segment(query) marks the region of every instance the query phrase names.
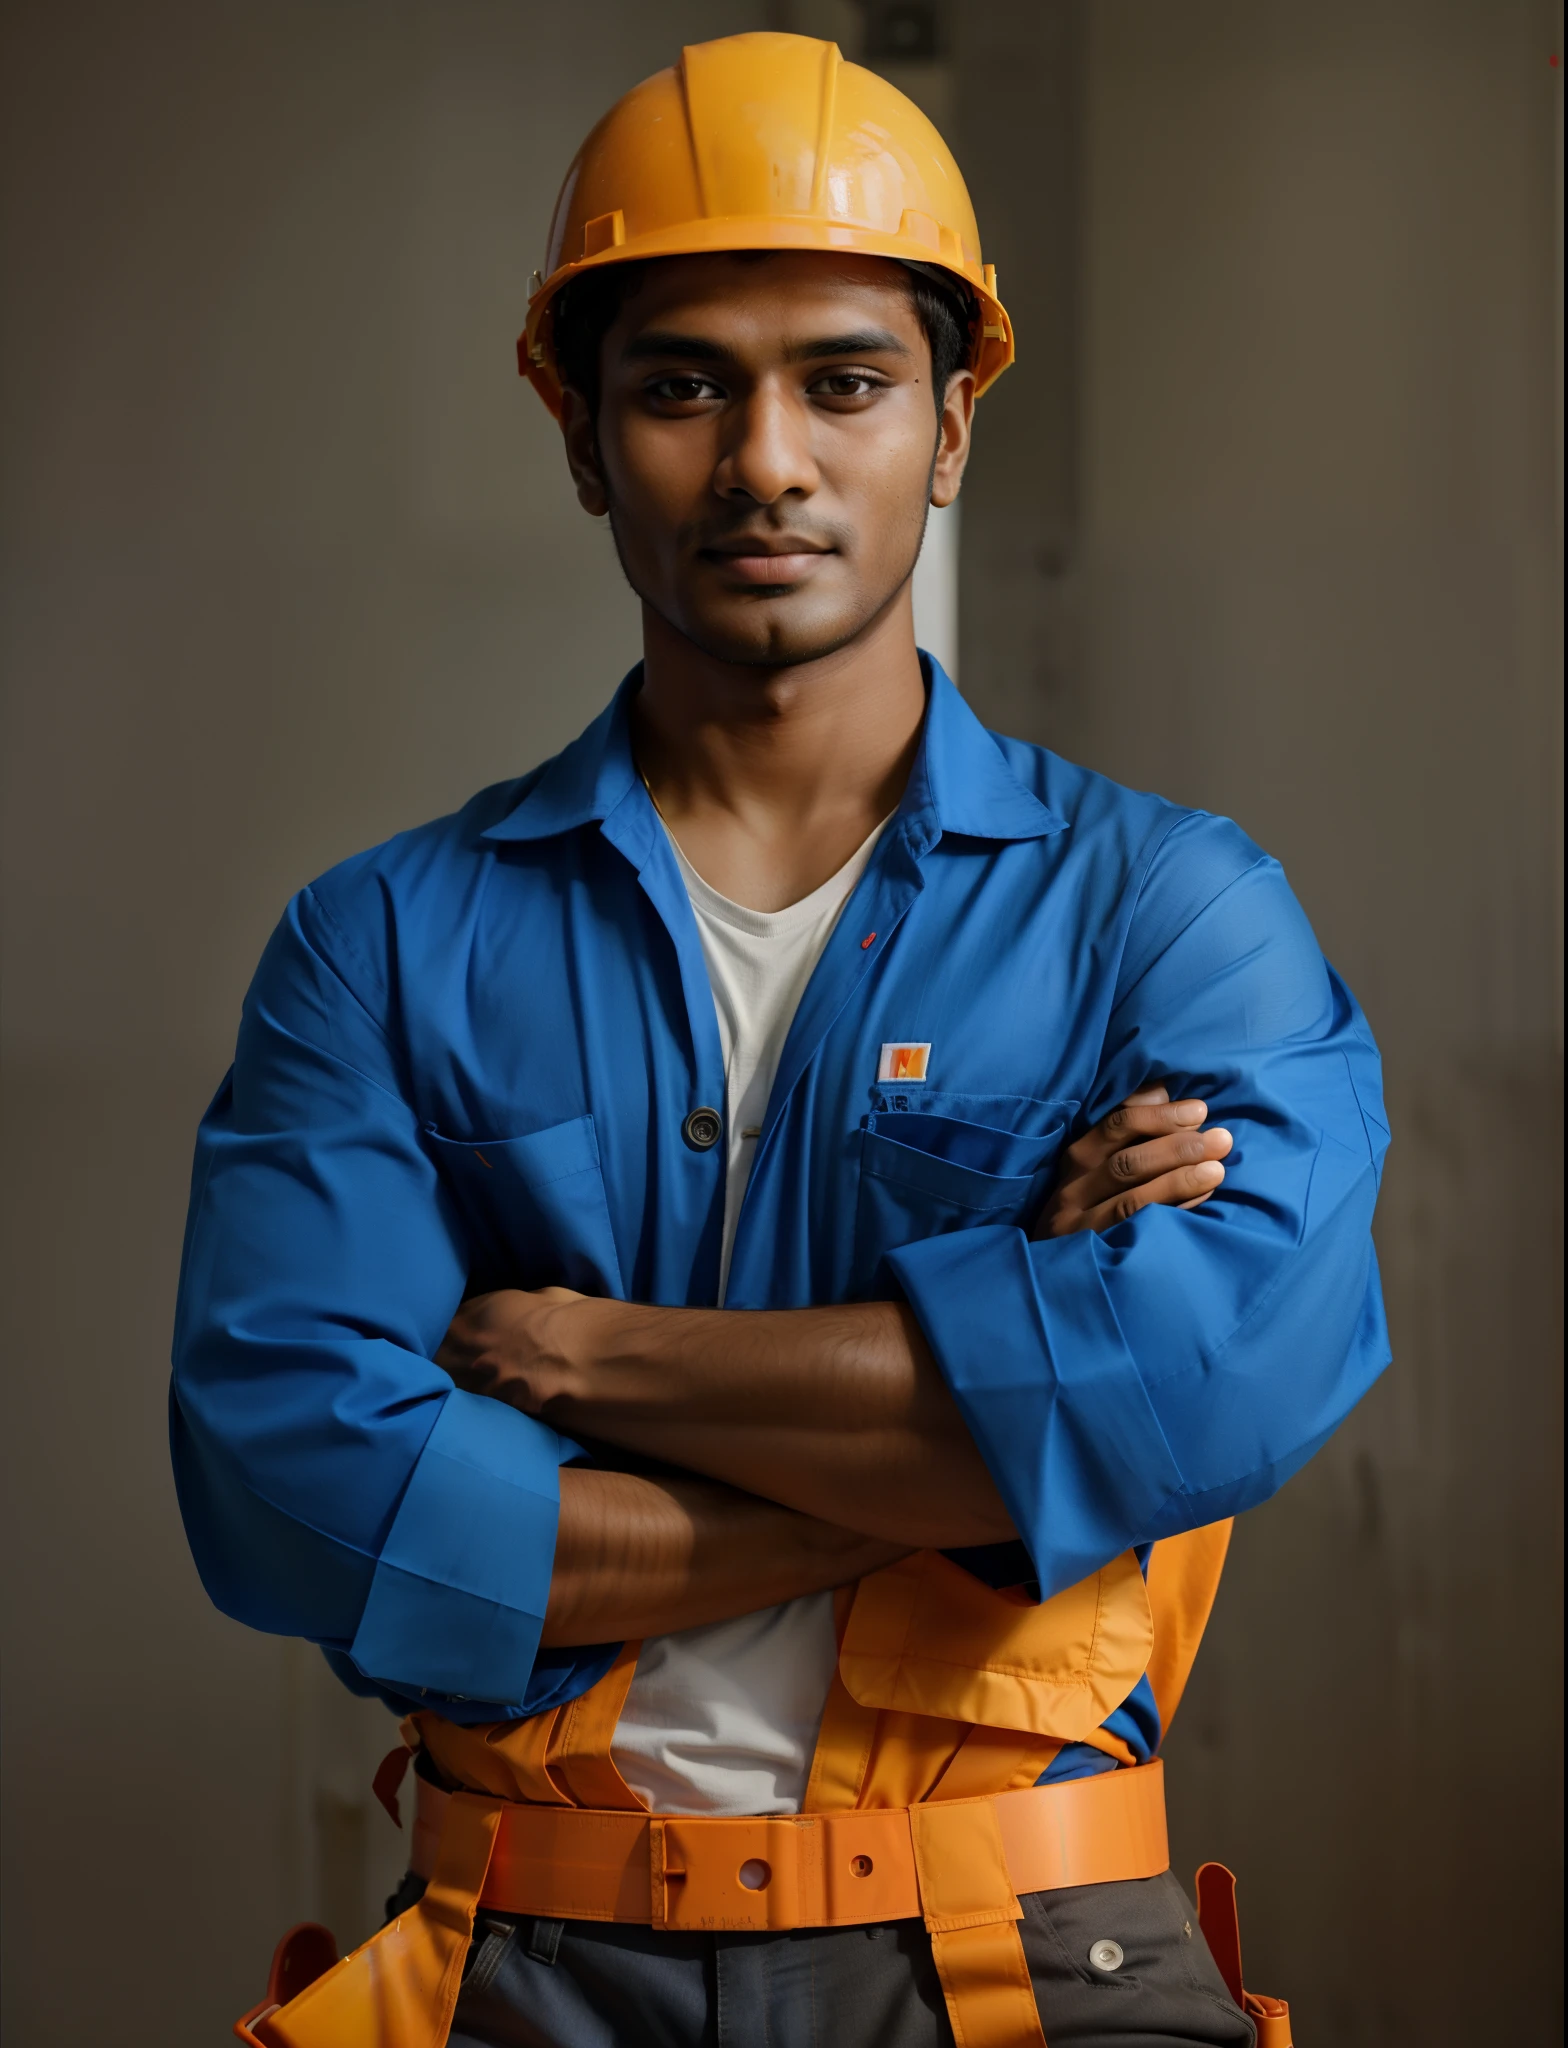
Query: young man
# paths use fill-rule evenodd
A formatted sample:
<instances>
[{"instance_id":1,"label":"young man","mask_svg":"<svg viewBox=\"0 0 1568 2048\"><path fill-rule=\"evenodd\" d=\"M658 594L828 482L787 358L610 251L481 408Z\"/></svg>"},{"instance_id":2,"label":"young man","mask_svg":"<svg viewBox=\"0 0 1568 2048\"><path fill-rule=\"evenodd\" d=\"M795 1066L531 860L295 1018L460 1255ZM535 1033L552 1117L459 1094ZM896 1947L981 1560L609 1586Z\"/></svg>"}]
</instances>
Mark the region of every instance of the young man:
<instances>
[{"instance_id":1,"label":"young man","mask_svg":"<svg viewBox=\"0 0 1568 2048\"><path fill-rule=\"evenodd\" d=\"M568 175L524 343L524 368L559 416L581 504L609 523L644 616L644 660L589 731L552 762L325 876L292 903L251 988L235 1064L201 1132L176 1350L173 1445L191 1541L213 1598L249 1623L318 1640L344 1681L410 1715L422 1812L412 1874L379 1938L251 2026L260 2042L938 2044L1245 2042L1255 2037L1166 1868L1156 1752L1203 1628L1232 1514L1270 1494L1339 1423L1387 1357L1368 1229L1385 1135L1372 1040L1273 863L1228 822L1176 809L983 729L914 641L909 584L928 508L958 495L977 392L1011 360L1011 338L955 167L923 116L826 44L750 35L694 49L611 111Z\"/></svg>"}]
</instances>

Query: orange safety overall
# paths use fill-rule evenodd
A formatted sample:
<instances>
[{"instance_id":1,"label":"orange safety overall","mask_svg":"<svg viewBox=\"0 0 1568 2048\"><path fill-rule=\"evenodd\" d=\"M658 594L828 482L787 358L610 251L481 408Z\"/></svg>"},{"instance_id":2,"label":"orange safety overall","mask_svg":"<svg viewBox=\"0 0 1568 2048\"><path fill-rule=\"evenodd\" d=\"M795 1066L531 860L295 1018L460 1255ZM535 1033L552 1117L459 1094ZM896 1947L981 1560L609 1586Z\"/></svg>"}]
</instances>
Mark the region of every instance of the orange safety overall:
<instances>
[{"instance_id":1,"label":"orange safety overall","mask_svg":"<svg viewBox=\"0 0 1568 2048\"><path fill-rule=\"evenodd\" d=\"M1164 1728L1175 1712L1213 1602L1231 1529L1227 1522L1155 1544L1146 1578L1131 1551L1044 1603L989 1588L935 1552L917 1553L837 1596L839 1654L800 1814L740 1819L651 1815L612 1761L611 1740L635 1669L638 1644L628 1643L603 1679L575 1701L526 1720L464 1728L425 1712L403 1724L408 1749L422 1749L447 1791L421 1777L411 1866L429 1880L420 1901L332 1966L321 1929L280 1945L268 1998L235 2031L258 2048L444 2048L478 1910L681 1929L771 1931L924 1919L958 2048L1046 2048L1018 1928L1021 1893L1153 1876L1169 1867L1159 1761L1047 1787L1035 1783L1065 1742L1087 1742L1131 1766L1131 1752L1101 1725L1147 1670ZM1233 1994L1255 2019L1262 2048L1290 2048L1286 2007L1242 1991L1227 1873L1206 1865L1199 1892L1225 1925L1205 1928ZM384 1766L376 1787L393 1810L406 1749Z\"/></svg>"}]
</instances>

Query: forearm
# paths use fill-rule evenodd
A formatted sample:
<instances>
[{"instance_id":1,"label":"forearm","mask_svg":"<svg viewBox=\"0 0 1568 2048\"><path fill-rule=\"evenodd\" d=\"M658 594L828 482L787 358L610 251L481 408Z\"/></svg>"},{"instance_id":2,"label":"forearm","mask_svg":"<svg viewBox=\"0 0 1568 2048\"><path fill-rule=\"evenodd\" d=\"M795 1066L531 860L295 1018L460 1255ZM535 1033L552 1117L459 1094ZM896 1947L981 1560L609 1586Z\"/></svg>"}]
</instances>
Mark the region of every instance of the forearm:
<instances>
[{"instance_id":1,"label":"forearm","mask_svg":"<svg viewBox=\"0 0 1568 2048\"><path fill-rule=\"evenodd\" d=\"M560 1647L642 1638L728 1619L850 1582L902 1555L904 1550L707 1480L663 1479L569 1467L561 1472L561 1502L554 1567L542 1643Z\"/></svg>"},{"instance_id":2,"label":"forearm","mask_svg":"<svg viewBox=\"0 0 1568 2048\"><path fill-rule=\"evenodd\" d=\"M908 1308L880 1303L780 1312L691 1311L585 1299L564 1289L529 1294L510 1291L472 1299L453 1322L439 1356L460 1384L583 1436L594 1436L742 1486L747 1492L910 1546L952 1547L1010 1539L1015 1533L982 1455ZM1068 1150L1065 1174L1033 1233L1044 1238L1107 1228L1152 1203L1199 1207L1223 1179L1229 1132L1199 1132L1207 1106L1195 1098L1173 1103L1162 1085L1135 1092Z\"/></svg>"},{"instance_id":3,"label":"forearm","mask_svg":"<svg viewBox=\"0 0 1568 2048\"><path fill-rule=\"evenodd\" d=\"M551 1354L526 1385L496 1389L565 1431L577 1429L710 1476L793 1509L905 1547L949 1547L1006 1540L1015 1533L990 1474L907 1309L885 1303L775 1312L650 1309L615 1303L581 1302L563 1315Z\"/></svg>"}]
</instances>

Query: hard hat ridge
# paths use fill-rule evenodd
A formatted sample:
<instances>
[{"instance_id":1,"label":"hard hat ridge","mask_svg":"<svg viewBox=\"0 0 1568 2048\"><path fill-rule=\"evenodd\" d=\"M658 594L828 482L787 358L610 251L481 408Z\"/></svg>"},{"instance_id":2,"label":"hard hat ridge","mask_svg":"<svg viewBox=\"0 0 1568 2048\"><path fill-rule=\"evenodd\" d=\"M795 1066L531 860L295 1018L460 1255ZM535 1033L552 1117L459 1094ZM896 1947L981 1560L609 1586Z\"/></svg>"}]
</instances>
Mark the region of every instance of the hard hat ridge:
<instances>
[{"instance_id":1,"label":"hard hat ridge","mask_svg":"<svg viewBox=\"0 0 1568 2048\"><path fill-rule=\"evenodd\" d=\"M552 308L563 285L586 270L613 263L684 254L801 249L883 256L949 279L978 305L971 364L982 392L1014 358L1010 322L996 295L994 267L983 263L972 205L952 154L924 113L877 74L843 60L835 43L758 31L685 48L678 64L634 86L595 126L569 168L552 218L544 276L537 275L518 363L553 412L560 412L561 392L552 333Z\"/></svg>"}]
</instances>

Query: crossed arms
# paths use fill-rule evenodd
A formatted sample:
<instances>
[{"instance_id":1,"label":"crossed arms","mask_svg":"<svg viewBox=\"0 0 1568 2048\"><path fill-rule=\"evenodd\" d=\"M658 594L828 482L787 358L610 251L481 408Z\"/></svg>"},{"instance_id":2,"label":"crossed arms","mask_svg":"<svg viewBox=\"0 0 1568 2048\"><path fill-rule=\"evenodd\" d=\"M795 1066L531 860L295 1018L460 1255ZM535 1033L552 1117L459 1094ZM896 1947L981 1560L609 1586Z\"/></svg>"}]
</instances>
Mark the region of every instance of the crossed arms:
<instances>
[{"instance_id":1,"label":"crossed arms","mask_svg":"<svg viewBox=\"0 0 1568 2048\"><path fill-rule=\"evenodd\" d=\"M849 1582L917 1548L947 1548L1007 1541L1018 1532L911 1311L904 1304L854 1304L815 1309L737 1312L647 1307L550 1290L482 1294L463 1304L437 1356L462 1388L504 1401L570 1435L684 1469L671 1475L569 1467L561 1473L561 1509L543 1644L562 1647L663 1633L717 1621ZM1063 1172L1034 1229L1037 1237L1105 1229L1149 1205L1196 1207L1220 1184L1232 1138L1224 1129L1201 1130L1207 1107L1195 1099L1172 1103L1158 1087L1131 1097L1068 1149Z\"/></svg>"},{"instance_id":2,"label":"crossed arms","mask_svg":"<svg viewBox=\"0 0 1568 2048\"><path fill-rule=\"evenodd\" d=\"M1158 1075L1206 1103L1236 1138L1219 1196L1192 1214L1157 1198L1112 1230L1128 1164L1106 1180L1082 1139L1034 1239L1007 1224L918 1237L886 1256L897 1307L691 1313L513 1294L469 1302L435 1362L469 1271L470 1248L425 1129L442 1102L416 1103L407 1045L390 1024L381 867L328 878L290 905L248 995L233 1072L202 1121L180 1294L170 1437L181 1504L201 1578L220 1608L251 1626L320 1641L340 1672L400 1705L444 1699L460 1719L535 1711L565 1695L606 1643L741 1612L856 1576L899 1551L1015 1529L1045 1598L1127 1549L1243 1511L1273 1493L1343 1419L1388 1358L1369 1227L1386 1133L1371 1035L1275 867L1222 821L1191 818L1172 828L1147 876L1072 1090L1095 1118ZM610 1235L609 1212L584 1213L570 1228ZM551 1422L601 1456L585 1470ZM423 971L419 945L405 933L403 974Z\"/></svg>"}]
</instances>

